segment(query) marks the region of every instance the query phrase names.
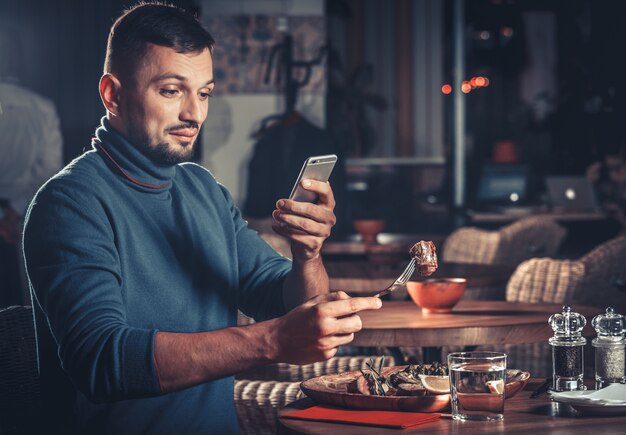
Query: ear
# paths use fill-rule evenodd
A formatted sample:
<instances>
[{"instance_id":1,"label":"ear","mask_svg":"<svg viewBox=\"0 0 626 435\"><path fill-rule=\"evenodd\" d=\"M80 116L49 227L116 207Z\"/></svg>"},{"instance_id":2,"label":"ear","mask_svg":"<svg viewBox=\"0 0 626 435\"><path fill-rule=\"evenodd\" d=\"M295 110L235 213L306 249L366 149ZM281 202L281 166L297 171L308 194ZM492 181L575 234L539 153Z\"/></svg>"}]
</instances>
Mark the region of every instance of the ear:
<instances>
[{"instance_id":1,"label":"ear","mask_svg":"<svg viewBox=\"0 0 626 435\"><path fill-rule=\"evenodd\" d=\"M113 74L107 73L101 77L99 85L99 91L102 102L109 113L113 116L118 116L119 114L121 93L121 82Z\"/></svg>"}]
</instances>

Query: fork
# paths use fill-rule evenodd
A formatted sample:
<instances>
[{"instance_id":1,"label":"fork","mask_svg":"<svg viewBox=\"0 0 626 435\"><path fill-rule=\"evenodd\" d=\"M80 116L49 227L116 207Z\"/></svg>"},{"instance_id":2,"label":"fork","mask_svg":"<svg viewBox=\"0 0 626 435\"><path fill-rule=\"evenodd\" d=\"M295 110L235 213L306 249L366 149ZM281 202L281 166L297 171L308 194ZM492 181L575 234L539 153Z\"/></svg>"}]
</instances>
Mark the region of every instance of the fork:
<instances>
[{"instance_id":1,"label":"fork","mask_svg":"<svg viewBox=\"0 0 626 435\"><path fill-rule=\"evenodd\" d=\"M374 295L374 297L380 297L388 294L400 288L404 287L412 275L415 270L416 264L414 257L408 264L405 269L402 273L390 286Z\"/></svg>"}]
</instances>

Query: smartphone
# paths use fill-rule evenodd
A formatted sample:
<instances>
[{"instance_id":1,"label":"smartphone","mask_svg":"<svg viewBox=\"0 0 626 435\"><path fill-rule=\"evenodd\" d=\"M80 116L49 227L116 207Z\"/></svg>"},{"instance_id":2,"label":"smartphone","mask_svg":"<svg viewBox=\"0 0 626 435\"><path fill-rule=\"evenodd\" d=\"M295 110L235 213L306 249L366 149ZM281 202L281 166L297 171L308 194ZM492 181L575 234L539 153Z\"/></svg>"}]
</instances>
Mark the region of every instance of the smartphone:
<instances>
[{"instance_id":1,"label":"smartphone","mask_svg":"<svg viewBox=\"0 0 626 435\"><path fill-rule=\"evenodd\" d=\"M328 180L337 160L337 156L333 154L334 155L326 155L309 157L304 163L297 179L290 194L289 199L297 201L315 203L317 200L317 194L313 192L305 190L301 185L301 181L304 179L312 179L318 181L326 182Z\"/></svg>"}]
</instances>

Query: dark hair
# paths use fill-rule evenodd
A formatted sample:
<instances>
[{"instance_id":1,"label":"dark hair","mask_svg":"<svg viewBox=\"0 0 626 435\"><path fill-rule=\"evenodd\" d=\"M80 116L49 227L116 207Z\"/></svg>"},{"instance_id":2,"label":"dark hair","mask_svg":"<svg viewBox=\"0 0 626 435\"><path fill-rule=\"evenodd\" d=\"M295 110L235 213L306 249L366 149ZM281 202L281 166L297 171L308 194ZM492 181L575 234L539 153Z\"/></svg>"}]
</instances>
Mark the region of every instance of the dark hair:
<instances>
[{"instance_id":1,"label":"dark hair","mask_svg":"<svg viewBox=\"0 0 626 435\"><path fill-rule=\"evenodd\" d=\"M207 48L211 51L215 43L214 39L195 17L189 13L175 6L156 2L142 2L127 10L117 19L111 28L108 40L104 66L104 73L115 73L120 76L121 80L132 79L136 70L144 59L149 44L153 44L172 48L180 53L199 52Z\"/></svg>"}]
</instances>

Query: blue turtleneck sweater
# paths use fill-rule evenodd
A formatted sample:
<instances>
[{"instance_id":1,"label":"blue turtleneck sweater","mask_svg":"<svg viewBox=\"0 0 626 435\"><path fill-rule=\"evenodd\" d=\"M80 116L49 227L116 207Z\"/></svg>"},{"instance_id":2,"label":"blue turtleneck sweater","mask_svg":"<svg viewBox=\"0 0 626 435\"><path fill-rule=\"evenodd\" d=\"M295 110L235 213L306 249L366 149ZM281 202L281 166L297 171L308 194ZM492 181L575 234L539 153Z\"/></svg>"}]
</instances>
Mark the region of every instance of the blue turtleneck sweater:
<instances>
[{"instance_id":1,"label":"blue turtleneck sweater","mask_svg":"<svg viewBox=\"0 0 626 435\"><path fill-rule=\"evenodd\" d=\"M246 226L226 189L215 181L209 172L196 164L162 165L154 163L112 128L105 118L96 133L93 149L76 159L43 186L30 206L25 225L24 250L29 278L35 299L42 392L50 425L61 427L60 432L127 434L138 433L231 433L239 431L233 401L233 377L228 377L169 394L161 394L154 363L154 338L156 331L191 332L209 331L236 325L237 309L259 320L285 313L280 287L292 263L279 255Z\"/></svg>"}]
</instances>

